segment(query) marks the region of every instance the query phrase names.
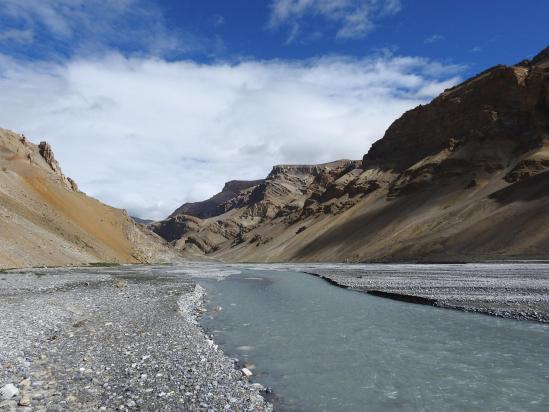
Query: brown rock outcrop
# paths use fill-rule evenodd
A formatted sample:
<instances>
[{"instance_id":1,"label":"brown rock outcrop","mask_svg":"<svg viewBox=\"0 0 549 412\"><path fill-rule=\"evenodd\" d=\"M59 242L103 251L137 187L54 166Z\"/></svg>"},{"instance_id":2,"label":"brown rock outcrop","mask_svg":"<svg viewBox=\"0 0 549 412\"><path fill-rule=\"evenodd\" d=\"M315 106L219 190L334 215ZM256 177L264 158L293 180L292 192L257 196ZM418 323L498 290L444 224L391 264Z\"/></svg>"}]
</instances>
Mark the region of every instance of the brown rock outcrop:
<instances>
[{"instance_id":1,"label":"brown rock outcrop","mask_svg":"<svg viewBox=\"0 0 549 412\"><path fill-rule=\"evenodd\" d=\"M54 172L59 172L59 167L58 163L55 158L54 155L53 151L50 145L45 141L41 141L38 146L39 150L39 153L45 161L51 168Z\"/></svg>"},{"instance_id":2,"label":"brown rock outcrop","mask_svg":"<svg viewBox=\"0 0 549 412\"><path fill-rule=\"evenodd\" d=\"M211 198L202 202L186 203L174 211L170 216L171 217L184 214L197 217L204 219L211 217L217 216L224 213L232 207L234 203L238 203L238 196L241 192L254 187L262 183L264 180L248 181L244 181L232 180L234 181L227 182L221 192L215 195Z\"/></svg>"}]
</instances>

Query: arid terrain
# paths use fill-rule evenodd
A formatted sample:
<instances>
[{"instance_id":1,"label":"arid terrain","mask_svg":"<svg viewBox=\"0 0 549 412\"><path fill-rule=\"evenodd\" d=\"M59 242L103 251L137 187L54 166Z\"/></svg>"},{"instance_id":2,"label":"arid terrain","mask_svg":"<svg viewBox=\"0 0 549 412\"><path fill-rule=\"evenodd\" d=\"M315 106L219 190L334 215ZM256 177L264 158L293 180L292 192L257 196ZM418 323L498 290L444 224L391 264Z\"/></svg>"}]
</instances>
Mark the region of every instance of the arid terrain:
<instances>
[{"instance_id":1,"label":"arid terrain","mask_svg":"<svg viewBox=\"0 0 549 412\"><path fill-rule=\"evenodd\" d=\"M533 259L546 257L549 246L549 63L549 47L530 61L526 60L512 66L496 66L444 92L429 104L410 110L392 124L383 136L361 160L342 160L322 165L278 165L263 181L230 181L222 191L207 201L183 205L165 220L149 225L153 230L180 250L199 256L206 255L227 261L473 261L516 258Z\"/></svg>"},{"instance_id":2,"label":"arid terrain","mask_svg":"<svg viewBox=\"0 0 549 412\"><path fill-rule=\"evenodd\" d=\"M79 191L75 181L64 176L49 144L42 142L38 146L29 142L25 137L0 128L0 268L78 264L97 262L144 262L176 260L178 255L157 236L131 220L125 211L108 206Z\"/></svg>"}]
</instances>

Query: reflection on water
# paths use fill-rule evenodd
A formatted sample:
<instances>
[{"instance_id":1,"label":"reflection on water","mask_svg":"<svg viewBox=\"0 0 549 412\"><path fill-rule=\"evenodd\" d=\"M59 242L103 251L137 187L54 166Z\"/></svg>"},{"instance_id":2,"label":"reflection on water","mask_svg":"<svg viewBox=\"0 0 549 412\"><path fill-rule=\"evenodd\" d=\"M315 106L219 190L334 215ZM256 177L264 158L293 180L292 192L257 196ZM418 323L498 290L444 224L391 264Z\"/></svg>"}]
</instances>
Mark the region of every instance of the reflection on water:
<instances>
[{"instance_id":1,"label":"reflection on water","mask_svg":"<svg viewBox=\"0 0 549 412\"><path fill-rule=\"evenodd\" d=\"M321 411L415 411L512 410L549 411L549 326L541 324L509 320L388 300L338 288L311 276L293 272L243 270L241 275L233 275L222 280L204 279L198 280L208 291L209 307L222 310L211 310L202 320L203 325L213 333L225 352L253 366L254 380L272 388L278 397L280 410Z\"/></svg>"}]
</instances>

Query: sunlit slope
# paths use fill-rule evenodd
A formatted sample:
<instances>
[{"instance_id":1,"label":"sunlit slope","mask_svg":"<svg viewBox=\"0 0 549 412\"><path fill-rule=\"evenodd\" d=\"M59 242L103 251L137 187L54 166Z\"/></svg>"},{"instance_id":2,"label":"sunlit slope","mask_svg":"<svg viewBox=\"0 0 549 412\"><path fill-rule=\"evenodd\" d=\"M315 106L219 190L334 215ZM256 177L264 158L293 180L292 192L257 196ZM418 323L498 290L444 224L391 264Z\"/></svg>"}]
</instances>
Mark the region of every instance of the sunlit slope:
<instances>
[{"instance_id":1,"label":"sunlit slope","mask_svg":"<svg viewBox=\"0 0 549 412\"><path fill-rule=\"evenodd\" d=\"M135 225L124 211L110 207L80 192L74 182L63 175L48 145L44 143L38 146L31 143L21 136L0 128L0 267L12 267L42 265L58 265L94 262L145 262L153 260L163 260L172 254L160 239Z\"/></svg>"}]
</instances>

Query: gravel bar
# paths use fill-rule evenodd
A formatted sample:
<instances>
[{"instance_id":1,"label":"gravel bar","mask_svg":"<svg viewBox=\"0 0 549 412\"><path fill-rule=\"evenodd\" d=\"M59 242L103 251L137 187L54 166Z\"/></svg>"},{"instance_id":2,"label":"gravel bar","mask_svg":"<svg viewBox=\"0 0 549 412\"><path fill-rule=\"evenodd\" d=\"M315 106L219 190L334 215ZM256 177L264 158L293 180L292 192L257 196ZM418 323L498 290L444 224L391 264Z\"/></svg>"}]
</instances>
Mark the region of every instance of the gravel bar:
<instances>
[{"instance_id":1,"label":"gravel bar","mask_svg":"<svg viewBox=\"0 0 549 412\"><path fill-rule=\"evenodd\" d=\"M144 268L124 268L107 269L81 268L27 270L0 274L0 390L7 388L19 392L5 401L0 399L0 410L73 411L155 410L170 411L271 411L273 406L263 399L261 385L251 383L227 356L208 337L197 323L196 317L202 310L204 290L187 276L152 274Z\"/></svg>"},{"instance_id":2,"label":"gravel bar","mask_svg":"<svg viewBox=\"0 0 549 412\"><path fill-rule=\"evenodd\" d=\"M549 322L549 264L514 263L512 264L445 264L423 265L412 264L388 265L375 264L365 265L336 265L332 267L312 266L303 271L323 278L337 285L383 297L406 301L487 314L514 319Z\"/></svg>"}]
</instances>

